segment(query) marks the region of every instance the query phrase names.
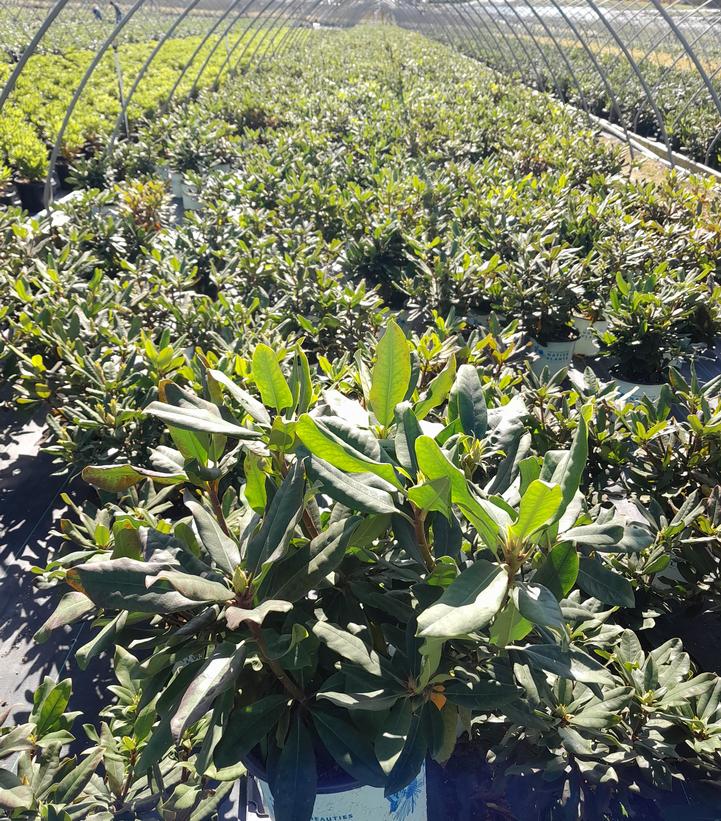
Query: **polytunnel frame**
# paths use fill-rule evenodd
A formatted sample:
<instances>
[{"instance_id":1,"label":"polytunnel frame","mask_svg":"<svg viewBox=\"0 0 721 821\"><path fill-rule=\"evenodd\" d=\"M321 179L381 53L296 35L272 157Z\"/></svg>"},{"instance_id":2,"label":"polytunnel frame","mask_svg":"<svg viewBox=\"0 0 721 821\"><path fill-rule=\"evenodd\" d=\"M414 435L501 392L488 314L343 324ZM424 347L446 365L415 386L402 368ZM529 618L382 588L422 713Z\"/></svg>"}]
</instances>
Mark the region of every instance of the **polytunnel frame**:
<instances>
[{"instance_id":1,"label":"polytunnel frame","mask_svg":"<svg viewBox=\"0 0 721 821\"><path fill-rule=\"evenodd\" d=\"M235 77L247 55L255 69L299 43L304 45L315 25L356 25L368 11L388 6L397 22L399 10L406 14L405 27L429 32L429 36L448 41L453 47L471 55L477 46L479 55L485 64L526 81L545 89L544 72L562 100L570 81L578 91L579 110L592 117L580 75L559 38L563 36L535 9L532 0L487 0L487 4L458 0L440 3L432 0L352 0L346 3L336 0L232 0L207 29L180 72L166 98L159 103L162 111L170 106L183 80L211 38L222 30L194 77L188 96L194 96L216 52L242 17L250 12L251 17L231 47L214 76L211 87L217 89L225 74ZM590 29L585 31L562 0L549 0L567 28L588 59L588 68L599 77L610 102L609 118L615 114L632 156L635 143L610 75L620 61L630 70L621 89L636 80L656 121L669 166L675 165L669 130L705 90L721 120L721 96L714 85L721 65L708 72L697 52L698 45L713 30L721 15L687 35L683 30L687 22L697 21L714 0L704 0L699 6L683 9L683 18L674 20L674 10L683 0L675 0L666 8L660 0L649 0L630 14L615 15L622 3L601 9L596 0L572 0L574 9L590 9ZM118 44L121 33L139 10L153 0L135 0L102 42L76 86L51 150L45 186L45 202L52 201L54 174L65 134L81 97L103 57ZM127 94L120 93L120 110L104 151L109 152L117 141L138 87L164 46L198 7L202 0L191 0L163 30L134 78ZM678 110L662 113L655 97L666 78L683 58L690 60L700 84ZM0 91L0 109L7 102L22 73L62 11L74 0L56 0L21 54ZM671 39L681 48L670 64L658 67L661 76L650 84L642 68L660 44ZM634 37L656 24L664 32L647 43L642 57L637 60L629 46L631 24L651 9L655 15L642 22ZM595 46L602 50L615 43L611 66L603 67L595 52ZM705 162L709 162L721 138L721 127L707 142ZM552 54L557 52L565 69L561 83ZM596 22L609 38L600 45ZM642 109L638 109L630 127L635 129ZM277 37L285 24L289 30Z\"/></svg>"}]
</instances>

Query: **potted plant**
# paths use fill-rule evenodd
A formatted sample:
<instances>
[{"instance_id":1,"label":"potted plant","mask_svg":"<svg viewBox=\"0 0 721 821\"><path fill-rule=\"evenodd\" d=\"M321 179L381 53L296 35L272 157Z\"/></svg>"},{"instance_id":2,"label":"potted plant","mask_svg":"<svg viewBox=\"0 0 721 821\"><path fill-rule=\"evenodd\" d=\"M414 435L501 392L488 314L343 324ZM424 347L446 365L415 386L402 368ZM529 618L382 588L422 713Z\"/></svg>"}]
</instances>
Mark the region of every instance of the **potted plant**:
<instances>
[{"instance_id":1,"label":"potted plant","mask_svg":"<svg viewBox=\"0 0 721 821\"><path fill-rule=\"evenodd\" d=\"M660 396L661 388L666 383L668 367L685 351L687 341L680 333L681 326L688 318L688 310L675 282L671 282L655 271L643 277L626 279L619 273L609 295L608 328L599 338L603 345L600 354L612 358L611 372L621 393L632 394L635 401L646 397L654 401Z\"/></svg>"},{"instance_id":2,"label":"potted plant","mask_svg":"<svg viewBox=\"0 0 721 821\"><path fill-rule=\"evenodd\" d=\"M234 780L244 767L259 775L274 819L309 819L313 813L341 814L362 799L365 817L390 818L402 802L408 818L423 818L424 763L428 755L445 762L453 751L464 710L495 711L520 695L513 681L498 681L486 647L502 649L543 627L537 638L548 641L547 627L563 634L555 556L546 561L545 550L557 547L577 563L576 546L603 544L605 552L646 545L607 510L598 520L575 502L588 448L584 410L569 451L552 451L528 470L517 488L512 469L490 476L496 495L483 495L469 478L490 441L517 455L526 409L521 400L488 410L477 369L452 361L422 390L412 365L411 346L392 319L377 347L374 365L357 373L365 401L314 385L305 355L297 347L287 377L270 346L257 345L248 371L260 399L200 359L205 397L168 381L145 412L166 424L169 440L152 451L151 467L117 464L85 468L82 476L105 493L130 494L103 512L103 539L78 538L78 548L51 566L52 579L62 572L72 591L48 623L52 628L89 614L102 615L103 633L90 641L95 653L106 642L125 647L142 659L148 674L137 702L151 728L137 758L136 775L154 768L174 744L187 747L192 736L200 746L200 773L217 780ZM177 496L175 504L146 511L135 487L149 480ZM584 573L592 590L610 582L603 561L587 559ZM435 437L422 434L421 421L430 414L445 419ZM450 547L448 529L459 531L457 548ZM448 435L457 440L448 450L441 447ZM598 664L574 649L584 664ZM341 790L340 799L321 798ZM563 659L563 646L551 652Z\"/></svg>"},{"instance_id":3,"label":"potted plant","mask_svg":"<svg viewBox=\"0 0 721 821\"><path fill-rule=\"evenodd\" d=\"M0 162L0 205L5 206L10 206L17 205L18 201L17 193L15 185L12 179L12 170L7 166Z\"/></svg>"},{"instance_id":4,"label":"potted plant","mask_svg":"<svg viewBox=\"0 0 721 821\"><path fill-rule=\"evenodd\" d=\"M573 353L580 356L595 356L599 354L600 348L598 337L608 329L608 323L605 317L605 312L608 302L610 286L607 275L602 271L595 270L591 264L585 267L581 279L583 292L573 316L574 327L578 334Z\"/></svg>"},{"instance_id":5,"label":"potted plant","mask_svg":"<svg viewBox=\"0 0 721 821\"><path fill-rule=\"evenodd\" d=\"M523 327L530 338L540 367L547 367L552 375L571 364L577 333L573 325L573 314L582 294L580 273L585 261L579 261L576 251L558 242L554 234L537 237L522 233L514 242L517 255L500 274L503 280L502 307L506 315L519 318Z\"/></svg>"},{"instance_id":6,"label":"potted plant","mask_svg":"<svg viewBox=\"0 0 721 821\"><path fill-rule=\"evenodd\" d=\"M31 213L36 213L45 207L44 195L45 189L45 181L48 171L48 158L46 149L41 140L27 126L26 130L17 135L17 141L11 147L9 154L9 160L15 172L16 185L22 206Z\"/></svg>"}]
</instances>

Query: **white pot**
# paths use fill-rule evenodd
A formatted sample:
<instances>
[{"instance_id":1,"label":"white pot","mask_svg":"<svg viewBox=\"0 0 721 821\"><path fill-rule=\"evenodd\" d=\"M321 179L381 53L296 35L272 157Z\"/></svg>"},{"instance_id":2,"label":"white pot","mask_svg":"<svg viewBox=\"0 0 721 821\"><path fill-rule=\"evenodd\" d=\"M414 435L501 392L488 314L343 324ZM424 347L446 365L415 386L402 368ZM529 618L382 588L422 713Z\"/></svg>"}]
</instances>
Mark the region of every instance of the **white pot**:
<instances>
[{"instance_id":1,"label":"white pot","mask_svg":"<svg viewBox=\"0 0 721 821\"><path fill-rule=\"evenodd\" d=\"M615 377L614 380L619 392L619 396L624 397L628 402L635 403L640 403L645 397L654 402L659 399L662 389L665 383L657 384L639 384L623 380Z\"/></svg>"},{"instance_id":2,"label":"white pot","mask_svg":"<svg viewBox=\"0 0 721 821\"><path fill-rule=\"evenodd\" d=\"M426 771L424 765L417 777L411 784L386 799L383 788L363 786L345 792L318 794L313 808L312 821L321 821L321 819L353 819L353 821L427 821ZM267 817L274 821L273 799L267 783L256 778L262 797ZM249 819L255 816L248 814Z\"/></svg>"},{"instance_id":3,"label":"white pot","mask_svg":"<svg viewBox=\"0 0 721 821\"><path fill-rule=\"evenodd\" d=\"M189 211L199 211L203 208L197 197L198 192L196 186L193 185L183 184L182 189L182 201L184 210Z\"/></svg>"},{"instance_id":4,"label":"white pot","mask_svg":"<svg viewBox=\"0 0 721 821\"><path fill-rule=\"evenodd\" d=\"M160 179L164 182L170 182L171 174L167 166L163 164L159 164L155 166L155 172Z\"/></svg>"},{"instance_id":5,"label":"white pot","mask_svg":"<svg viewBox=\"0 0 721 821\"><path fill-rule=\"evenodd\" d=\"M574 326L580 335L576 341L574 352L576 355L589 356L594 356L598 354L600 350L594 330L602 334L608 327L608 322L605 320L592 321L577 314L574 318Z\"/></svg>"},{"instance_id":6,"label":"white pot","mask_svg":"<svg viewBox=\"0 0 721 821\"><path fill-rule=\"evenodd\" d=\"M532 343L532 348L537 358L534 364L534 370L539 374L545 366L547 368L552 376L563 368L571 365L575 346L575 340L559 342L550 342L543 346L533 338Z\"/></svg>"},{"instance_id":7,"label":"white pot","mask_svg":"<svg viewBox=\"0 0 721 821\"><path fill-rule=\"evenodd\" d=\"M176 198L182 197L183 191L182 191L184 182L183 173L174 171L170 173L170 179L172 196Z\"/></svg>"}]
</instances>

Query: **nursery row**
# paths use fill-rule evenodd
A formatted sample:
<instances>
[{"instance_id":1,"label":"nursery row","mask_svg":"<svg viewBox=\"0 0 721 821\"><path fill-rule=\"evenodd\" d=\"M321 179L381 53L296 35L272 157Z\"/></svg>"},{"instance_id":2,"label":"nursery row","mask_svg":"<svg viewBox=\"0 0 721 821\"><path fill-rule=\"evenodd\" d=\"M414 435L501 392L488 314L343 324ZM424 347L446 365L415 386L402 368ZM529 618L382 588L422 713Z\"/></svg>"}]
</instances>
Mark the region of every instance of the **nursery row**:
<instances>
[{"instance_id":1,"label":"nursery row","mask_svg":"<svg viewBox=\"0 0 721 821\"><path fill-rule=\"evenodd\" d=\"M85 755L77 761L60 749L71 738L70 681L44 681L26 724L0 732L0 757L21 756L1 777L0 809L12 817L122 818L153 810L163 818L207 818L246 769L268 784L278 821L310 819L317 790L365 784L384 790L390 804L423 802L435 761L465 770L443 794L442 817L640 819L715 818L721 769L721 684L712 655L691 658L680 639L658 639L689 607L721 605L721 378L702 385L678 369L714 341L719 323L720 202L711 185L697 180L631 181L616 151L550 98L498 80L472 61L417 35L376 27L313 34L304 48L138 126L137 136L106 155L76 163L75 177L89 189L35 221L10 208L0 215L0 364L20 406L47 410L48 451L99 491L98 504L73 502L59 529L65 547L35 571L40 587L57 593L58 607L36 638L83 619L92 623L92 638L75 653L79 668L113 652L117 684L98 725L85 724ZM587 342L627 381L663 383L657 400L628 401L615 383L586 371L583 385L529 366L529 355L573 336L584 319L606 321ZM176 223L169 196L172 183L197 210Z\"/></svg>"},{"instance_id":2,"label":"nursery row","mask_svg":"<svg viewBox=\"0 0 721 821\"><path fill-rule=\"evenodd\" d=\"M135 81L157 44L151 41L124 44L107 52L98 65L62 133L59 172L64 181L71 163L81 157L102 151L114 131L131 126L166 102L171 93L181 98L192 90L219 82L236 63L242 65L248 54L262 42L267 33L260 27L250 28L249 21L238 21L227 36L211 35L207 40L200 35L169 38L164 42L135 86ZM0 116L0 193L7 201L11 194L13 179L21 184L44 182L48 172L49 149L61 133L68 108L80 79L95 55L92 50L65 49L62 60L55 54L39 54L30 58ZM119 83L123 84L125 95L132 89L132 97L127 108L127 119L120 117L122 105ZM264 48L283 33L279 30L267 36Z\"/></svg>"},{"instance_id":3,"label":"nursery row","mask_svg":"<svg viewBox=\"0 0 721 821\"><path fill-rule=\"evenodd\" d=\"M696 68L688 58L680 59L674 53L663 53L663 46L646 52L640 45L633 51L638 68L651 95L650 101L634 69L608 34L605 48L600 48L593 41L587 49L570 37L553 40L539 25L532 39L530 29L514 31L504 38L464 37L463 49L499 71L519 73L519 59L529 66L523 70L523 78L534 86L595 115L626 126L628 130L665 143L667 138L673 150L716 168L721 168L721 139L715 140L721 132L721 115ZM721 51L705 60L718 94L717 66L721 65Z\"/></svg>"}]
</instances>

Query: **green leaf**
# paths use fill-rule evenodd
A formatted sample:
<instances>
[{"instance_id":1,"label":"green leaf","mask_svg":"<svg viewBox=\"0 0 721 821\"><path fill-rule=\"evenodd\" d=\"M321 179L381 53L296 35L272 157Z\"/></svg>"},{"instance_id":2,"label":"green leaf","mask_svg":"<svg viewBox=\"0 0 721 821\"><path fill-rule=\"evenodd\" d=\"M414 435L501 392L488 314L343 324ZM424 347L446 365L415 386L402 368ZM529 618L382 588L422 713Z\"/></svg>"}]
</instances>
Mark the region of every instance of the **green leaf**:
<instances>
[{"instance_id":1,"label":"green leaf","mask_svg":"<svg viewBox=\"0 0 721 821\"><path fill-rule=\"evenodd\" d=\"M241 623L248 621L260 626L268 615L273 612L278 612L285 613L292 609L292 605L289 601L269 600L252 609L247 609L236 607L228 607L225 614L227 623L229 630L237 630Z\"/></svg>"},{"instance_id":2,"label":"green leaf","mask_svg":"<svg viewBox=\"0 0 721 821\"><path fill-rule=\"evenodd\" d=\"M67 708L72 690L72 684L70 679L63 680L56 684L52 678L46 677L39 688L35 692L33 696L33 709L30 715L30 722L35 723L35 735L41 738L57 729L57 725Z\"/></svg>"},{"instance_id":3,"label":"green leaf","mask_svg":"<svg viewBox=\"0 0 721 821\"><path fill-rule=\"evenodd\" d=\"M216 698L236 680L245 660L246 650L245 643L242 642L236 646L225 644L218 647L203 665L184 694L170 722L171 735L178 744L185 730L203 716L212 706Z\"/></svg>"},{"instance_id":4,"label":"green leaf","mask_svg":"<svg viewBox=\"0 0 721 821\"><path fill-rule=\"evenodd\" d=\"M96 749L90 753L64 776L56 786L53 795L53 801L60 804L68 804L74 801L88 785L98 766L103 759L103 749Z\"/></svg>"},{"instance_id":5,"label":"green leaf","mask_svg":"<svg viewBox=\"0 0 721 821\"><path fill-rule=\"evenodd\" d=\"M206 408L192 407L178 407L162 402L156 401L149 404L145 409L145 413L160 419L170 427L195 432L226 435L243 440L259 438L261 434L224 419L217 407L212 411Z\"/></svg>"},{"instance_id":6,"label":"green leaf","mask_svg":"<svg viewBox=\"0 0 721 821\"><path fill-rule=\"evenodd\" d=\"M384 773L388 775L396 764L403 750L410 728L412 716L412 711L409 699L400 699L390 710L387 718L384 722L380 734L376 739L374 744L375 754Z\"/></svg>"},{"instance_id":7,"label":"green leaf","mask_svg":"<svg viewBox=\"0 0 721 821\"><path fill-rule=\"evenodd\" d=\"M479 376L476 368L468 364L462 364L458 370L455 381L451 390L448 408L449 422L458 417L463 432L470 436L474 436L479 439L484 437L488 428L488 415L486 402Z\"/></svg>"},{"instance_id":8,"label":"green leaf","mask_svg":"<svg viewBox=\"0 0 721 821\"><path fill-rule=\"evenodd\" d=\"M572 590L578 576L579 566L579 557L574 545L569 542L562 542L552 548L545 560L533 577L533 582L544 586L550 590L559 601L563 598Z\"/></svg>"},{"instance_id":9,"label":"green leaf","mask_svg":"<svg viewBox=\"0 0 721 821\"><path fill-rule=\"evenodd\" d=\"M239 547L235 540L224 532L215 515L208 510L188 490L184 495L184 503L191 512L201 543L217 566L231 576L241 560Z\"/></svg>"},{"instance_id":10,"label":"green leaf","mask_svg":"<svg viewBox=\"0 0 721 821\"><path fill-rule=\"evenodd\" d=\"M418 618L418 635L424 637L449 638L466 635L483 627L493 618L501 607L508 587L508 575L501 566L479 559L461 573L444 592L436 603L422 612Z\"/></svg>"},{"instance_id":11,"label":"green leaf","mask_svg":"<svg viewBox=\"0 0 721 821\"><path fill-rule=\"evenodd\" d=\"M317 775L315 755L312 738L303 721L300 711L296 711L291 718L290 730L279 756L270 785L274 800L274 813L277 821L309 821L312 815L317 789Z\"/></svg>"},{"instance_id":12,"label":"green leaf","mask_svg":"<svg viewBox=\"0 0 721 821\"><path fill-rule=\"evenodd\" d=\"M292 406L293 398L289 385L283 374L274 351L268 345L260 344L255 347L252 358L252 376L260 392L263 403L274 408L279 413L283 410Z\"/></svg>"},{"instance_id":13,"label":"green leaf","mask_svg":"<svg viewBox=\"0 0 721 821\"><path fill-rule=\"evenodd\" d=\"M244 470L246 481L244 491L245 497L252 510L261 515L265 509L267 502L266 475L261 466L259 457L255 454L248 452L244 461Z\"/></svg>"},{"instance_id":14,"label":"green leaf","mask_svg":"<svg viewBox=\"0 0 721 821\"><path fill-rule=\"evenodd\" d=\"M408 490L408 497L417 508L426 512L437 511L443 514L449 520L451 513L451 485L450 480L446 475L413 487Z\"/></svg>"},{"instance_id":15,"label":"green leaf","mask_svg":"<svg viewBox=\"0 0 721 821\"><path fill-rule=\"evenodd\" d=\"M490 641L499 647L503 647L523 639L533 628L533 624L520 614L512 599L509 599L493 621L490 630Z\"/></svg>"},{"instance_id":16,"label":"green leaf","mask_svg":"<svg viewBox=\"0 0 721 821\"><path fill-rule=\"evenodd\" d=\"M624 536L624 530L623 526L613 521L601 524L595 523L571 528L562 533L562 539L571 541L575 544L583 544L595 548L604 547L618 544Z\"/></svg>"},{"instance_id":17,"label":"green leaf","mask_svg":"<svg viewBox=\"0 0 721 821\"><path fill-rule=\"evenodd\" d=\"M34 635L34 640L39 643L45 642L53 630L66 625L72 624L91 612L95 610L95 605L87 596L79 592L71 592L64 595L60 600L54 612Z\"/></svg>"},{"instance_id":18,"label":"green leaf","mask_svg":"<svg viewBox=\"0 0 721 821\"><path fill-rule=\"evenodd\" d=\"M66 576L66 580L70 587L88 596L98 607L147 613L166 614L199 606L198 602L191 600L174 590L165 582L161 583L164 589L158 589L157 585L148 590L145 581L167 567L162 563L148 563L124 558L88 563L69 569Z\"/></svg>"},{"instance_id":19,"label":"green leaf","mask_svg":"<svg viewBox=\"0 0 721 821\"><path fill-rule=\"evenodd\" d=\"M558 485L550 485L540 480L534 480L529 486L521 499L518 518L510 530L511 535L520 541L524 541L536 533L556 516L562 501L562 491Z\"/></svg>"},{"instance_id":20,"label":"green leaf","mask_svg":"<svg viewBox=\"0 0 721 821\"><path fill-rule=\"evenodd\" d=\"M633 588L628 580L607 567L599 560L581 557L579 566L578 585L587 594L606 604L632 608L635 604L635 598Z\"/></svg>"},{"instance_id":21,"label":"green leaf","mask_svg":"<svg viewBox=\"0 0 721 821\"><path fill-rule=\"evenodd\" d=\"M327 622L319 622L312 627L312 632L332 650L345 660L360 667L375 676L381 676L382 672L379 659L375 652L368 649L362 639Z\"/></svg>"},{"instance_id":22,"label":"green leaf","mask_svg":"<svg viewBox=\"0 0 721 821\"><path fill-rule=\"evenodd\" d=\"M251 574L256 575L264 563L276 560L284 554L303 514L304 506L305 473L303 462L297 459L275 494L268 509L265 514L261 528L251 539L247 547L246 565Z\"/></svg>"},{"instance_id":23,"label":"green leaf","mask_svg":"<svg viewBox=\"0 0 721 821\"><path fill-rule=\"evenodd\" d=\"M113 493L120 493L137 484L150 478L159 485L172 485L184 482L187 478L186 474L182 472L171 474L143 469L128 464L122 465L88 466L83 469L81 474L84 481L101 490Z\"/></svg>"},{"instance_id":24,"label":"green leaf","mask_svg":"<svg viewBox=\"0 0 721 821\"><path fill-rule=\"evenodd\" d=\"M468 681L457 678L444 684L444 694L450 702L464 708L477 711L488 711L496 709L509 703L518 697L518 692L515 687L500 682L496 680L486 680Z\"/></svg>"},{"instance_id":25,"label":"green leaf","mask_svg":"<svg viewBox=\"0 0 721 821\"><path fill-rule=\"evenodd\" d=\"M323 744L337 764L359 782L365 785L380 787L385 784L385 776L375 755L370 741L361 734L352 723L345 718L343 712L315 705L310 709L314 726Z\"/></svg>"},{"instance_id":26,"label":"green leaf","mask_svg":"<svg viewBox=\"0 0 721 821\"><path fill-rule=\"evenodd\" d=\"M522 616L537 625L561 629L565 629L565 622L558 601L550 590L542 585L535 583L516 582L512 590L513 602Z\"/></svg>"},{"instance_id":27,"label":"green leaf","mask_svg":"<svg viewBox=\"0 0 721 821\"><path fill-rule=\"evenodd\" d=\"M372 460L326 428L326 426L304 413L299 419L296 426L296 435L310 452L342 471L353 474L370 472L400 489L402 486L391 464L377 462Z\"/></svg>"},{"instance_id":28,"label":"green leaf","mask_svg":"<svg viewBox=\"0 0 721 821\"><path fill-rule=\"evenodd\" d=\"M376 348L376 361L373 367L369 401L370 406L378 421L384 427L388 427L393 420L395 408L406 396L411 375L411 364L410 347L405 335L395 321L391 319Z\"/></svg>"},{"instance_id":29,"label":"green leaf","mask_svg":"<svg viewBox=\"0 0 721 821\"><path fill-rule=\"evenodd\" d=\"M288 697L283 695L269 695L258 699L247 705L235 707L230 714L227 726L213 754L214 763L219 771L234 766L270 733L282 715L284 706L288 704Z\"/></svg>"},{"instance_id":30,"label":"green leaf","mask_svg":"<svg viewBox=\"0 0 721 821\"><path fill-rule=\"evenodd\" d=\"M594 683L611 685L615 682L612 674L598 662L588 654L575 648L565 650L558 646L550 644L544 645L528 645L524 647L508 648L522 651L526 655L533 666L563 677L586 683Z\"/></svg>"},{"instance_id":31,"label":"green leaf","mask_svg":"<svg viewBox=\"0 0 721 821\"><path fill-rule=\"evenodd\" d=\"M556 514L555 519L560 519L578 490L588 456L588 429L582 408L578 418L578 426L570 450L561 454L560 459L556 462L551 477L547 476L549 454L559 454L555 452L549 452L545 458L540 478L561 486L562 494L562 502Z\"/></svg>"},{"instance_id":32,"label":"green leaf","mask_svg":"<svg viewBox=\"0 0 721 821\"><path fill-rule=\"evenodd\" d=\"M432 481L445 477L450 481L451 491L451 500L462 509L478 532L480 537L489 548L495 552L498 547L499 522L488 511L470 492L467 481L462 471L450 462L436 442L428 436L420 436L415 442L418 465L425 478ZM509 517L504 514L504 522L510 522Z\"/></svg>"},{"instance_id":33,"label":"green leaf","mask_svg":"<svg viewBox=\"0 0 721 821\"><path fill-rule=\"evenodd\" d=\"M220 371L212 369L208 371L212 378L224 386L235 399L254 421L266 426L270 426L271 422L271 418L263 404L250 394L238 386L223 373Z\"/></svg>"},{"instance_id":34,"label":"green leaf","mask_svg":"<svg viewBox=\"0 0 721 821\"><path fill-rule=\"evenodd\" d=\"M456 374L456 358L454 353L444 367L433 379L430 383L423 399L416 404L414 410L416 419L424 419L431 410L441 405L447 398L451 390Z\"/></svg>"},{"instance_id":35,"label":"green leaf","mask_svg":"<svg viewBox=\"0 0 721 821\"><path fill-rule=\"evenodd\" d=\"M415 441L422 435L418 419L409 402L403 402L396 407L395 430L394 442L396 461L414 478L418 472L418 467L415 450Z\"/></svg>"},{"instance_id":36,"label":"green leaf","mask_svg":"<svg viewBox=\"0 0 721 821\"><path fill-rule=\"evenodd\" d=\"M228 601L236 595L227 587L219 582L213 581L200 576L173 570L162 570L153 577L149 577L145 584L149 588L158 581L167 581L176 590L184 596L194 601L211 603Z\"/></svg>"},{"instance_id":37,"label":"green leaf","mask_svg":"<svg viewBox=\"0 0 721 821\"><path fill-rule=\"evenodd\" d=\"M289 556L287 561L279 562L270 570L278 569L278 576L269 587L274 598L294 602L305 596L307 592L317 586L333 571L341 564L347 549L361 521L360 517L351 517L333 523L316 537L306 546L299 549L295 555Z\"/></svg>"},{"instance_id":38,"label":"green leaf","mask_svg":"<svg viewBox=\"0 0 721 821\"><path fill-rule=\"evenodd\" d=\"M423 765L427 754L429 741L425 713L423 708L420 712L412 715L410 725L403 748L388 776L385 791L386 797L393 795L406 787L414 781Z\"/></svg>"},{"instance_id":39,"label":"green leaf","mask_svg":"<svg viewBox=\"0 0 721 821\"><path fill-rule=\"evenodd\" d=\"M306 463L307 471L310 480L319 487L320 491L349 509L369 513L397 513L397 508L389 491L396 491L395 486L385 483L386 489L377 487L377 482L384 482L373 474L354 474L350 476L317 456L311 456Z\"/></svg>"}]
</instances>

